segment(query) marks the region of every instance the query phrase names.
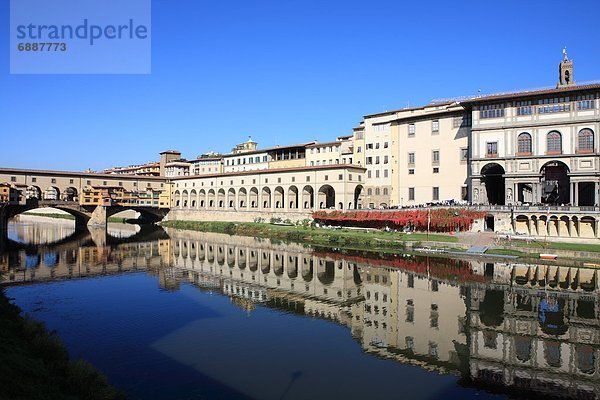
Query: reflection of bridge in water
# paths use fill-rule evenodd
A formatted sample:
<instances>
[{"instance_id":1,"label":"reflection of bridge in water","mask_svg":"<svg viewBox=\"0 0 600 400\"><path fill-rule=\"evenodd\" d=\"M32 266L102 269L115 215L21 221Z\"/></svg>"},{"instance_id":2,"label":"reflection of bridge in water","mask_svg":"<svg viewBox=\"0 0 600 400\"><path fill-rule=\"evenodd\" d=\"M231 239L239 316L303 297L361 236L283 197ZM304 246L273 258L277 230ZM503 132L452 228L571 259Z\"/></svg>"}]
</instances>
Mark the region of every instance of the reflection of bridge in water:
<instances>
[{"instance_id":1,"label":"reflection of bridge in water","mask_svg":"<svg viewBox=\"0 0 600 400\"><path fill-rule=\"evenodd\" d=\"M506 264L419 257L368 257L361 253L345 254L312 250L296 244L278 244L262 239L193 232L167 231L172 239L138 243L122 243L107 249L91 245L62 250L56 265L51 266L43 256L37 266L23 265L24 250L18 250L20 264L8 263L8 272L13 274L12 282L40 281L145 270L158 274L162 287L175 291L182 280L229 296L234 303L248 312L261 305L334 321L349 328L353 336L369 354L434 371L461 375L461 384L508 391L514 390L521 395L548 395L572 398L599 398L600 315L597 271L584 268L518 264ZM68 254L76 254L75 261Z\"/></svg>"}]
</instances>

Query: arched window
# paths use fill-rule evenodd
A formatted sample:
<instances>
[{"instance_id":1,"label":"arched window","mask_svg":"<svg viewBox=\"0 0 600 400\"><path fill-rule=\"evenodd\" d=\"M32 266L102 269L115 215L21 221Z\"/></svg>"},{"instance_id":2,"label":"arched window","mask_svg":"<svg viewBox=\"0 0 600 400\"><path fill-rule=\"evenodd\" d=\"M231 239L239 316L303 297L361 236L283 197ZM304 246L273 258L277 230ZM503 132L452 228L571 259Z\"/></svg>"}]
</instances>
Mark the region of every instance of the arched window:
<instances>
[{"instance_id":1,"label":"arched window","mask_svg":"<svg viewBox=\"0 0 600 400\"><path fill-rule=\"evenodd\" d=\"M562 139L561 134L557 131L552 131L548 133L547 138L547 153L550 154L561 154L562 152Z\"/></svg>"},{"instance_id":2,"label":"arched window","mask_svg":"<svg viewBox=\"0 0 600 400\"><path fill-rule=\"evenodd\" d=\"M592 130L587 128L579 131L578 136L578 151L586 153L593 152L594 148L594 134Z\"/></svg>"},{"instance_id":3,"label":"arched window","mask_svg":"<svg viewBox=\"0 0 600 400\"><path fill-rule=\"evenodd\" d=\"M521 155L530 155L532 152L532 139L530 134L528 133L521 133L518 137L518 154Z\"/></svg>"},{"instance_id":4,"label":"arched window","mask_svg":"<svg viewBox=\"0 0 600 400\"><path fill-rule=\"evenodd\" d=\"M373 195L372 194L372 190L370 187L367 191L369 196Z\"/></svg>"}]
</instances>

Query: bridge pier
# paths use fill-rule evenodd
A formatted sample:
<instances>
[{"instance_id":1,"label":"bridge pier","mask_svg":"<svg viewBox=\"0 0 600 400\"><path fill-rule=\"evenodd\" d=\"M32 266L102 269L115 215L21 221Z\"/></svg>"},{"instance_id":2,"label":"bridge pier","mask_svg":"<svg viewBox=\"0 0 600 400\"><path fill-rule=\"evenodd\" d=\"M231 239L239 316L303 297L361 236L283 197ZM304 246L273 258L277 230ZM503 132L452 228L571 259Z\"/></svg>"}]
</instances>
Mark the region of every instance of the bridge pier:
<instances>
[{"instance_id":1,"label":"bridge pier","mask_svg":"<svg viewBox=\"0 0 600 400\"><path fill-rule=\"evenodd\" d=\"M91 215L91 217L87 223L87 227L100 227L102 226L106 228L107 224L107 208L101 205L97 205Z\"/></svg>"},{"instance_id":2,"label":"bridge pier","mask_svg":"<svg viewBox=\"0 0 600 400\"><path fill-rule=\"evenodd\" d=\"M6 208L6 205L0 205L0 242L4 242L7 238L8 224L8 212Z\"/></svg>"},{"instance_id":3,"label":"bridge pier","mask_svg":"<svg viewBox=\"0 0 600 400\"><path fill-rule=\"evenodd\" d=\"M105 247L107 240L107 231L106 226L90 225L87 228L91 236L92 240L97 247Z\"/></svg>"}]
</instances>

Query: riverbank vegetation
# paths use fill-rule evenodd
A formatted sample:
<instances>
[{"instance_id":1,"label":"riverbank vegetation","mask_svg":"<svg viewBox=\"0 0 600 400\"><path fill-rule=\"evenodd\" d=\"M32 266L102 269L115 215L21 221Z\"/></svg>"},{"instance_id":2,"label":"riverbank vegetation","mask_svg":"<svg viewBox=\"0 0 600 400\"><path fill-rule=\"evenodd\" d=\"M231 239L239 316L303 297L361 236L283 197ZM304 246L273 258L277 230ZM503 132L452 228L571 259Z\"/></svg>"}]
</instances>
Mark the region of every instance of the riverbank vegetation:
<instances>
[{"instance_id":1,"label":"riverbank vegetation","mask_svg":"<svg viewBox=\"0 0 600 400\"><path fill-rule=\"evenodd\" d=\"M41 323L23 317L19 308L11 304L5 295L4 291L0 288L0 399L26 399L30 400L43 399L71 400L79 399L100 400L125 399L125 396L109 385L104 377L89 364L83 361L70 361L67 351L56 335L47 331Z\"/></svg>"},{"instance_id":2,"label":"riverbank vegetation","mask_svg":"<svg viewBox=\"0 0 600 400\"><path fill-rule=\"evenodd\" d=\"M382 229L387 228L397 230L408 230L439 232L466 231L470 230L475 220L483 218L486 213L465 208L435 208L431 209L415 209L379 211L318 211L313 213L313 218L316 222L330 225L347 226Z\"/></svg>"},{"instance_id":3,"label":"riverbank vegetation","mask_svg":"<svg viewBox=\"0 0 600 400\"><path fill-rule=\"evenodd\" d=\"M359 249L378 250L394 250L405 249L405 242L421 242L427 240L427 235L423 233L415 233L409 234L372 230L331 229L319 228L308 225L291 226L262 223L205 222L199 221L166 221L160 225L177 229L222 233L232 235L263 237L286 241L291 241L319 246ZM449 235L430 234L429 241L451 243L458 242L457 238Z\"/></svg>"}]
</instances>

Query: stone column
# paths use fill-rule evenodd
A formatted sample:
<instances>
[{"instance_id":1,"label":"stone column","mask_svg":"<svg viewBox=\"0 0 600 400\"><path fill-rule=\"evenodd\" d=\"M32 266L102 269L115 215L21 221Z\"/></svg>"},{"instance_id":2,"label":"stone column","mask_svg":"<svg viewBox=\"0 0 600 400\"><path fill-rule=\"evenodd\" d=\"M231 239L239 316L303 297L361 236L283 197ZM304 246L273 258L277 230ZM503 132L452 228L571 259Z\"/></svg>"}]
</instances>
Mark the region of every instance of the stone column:
<instances>
[{"instance_id":1,"label":"stone column","mask_svg":"<svg viewBox=\"0 0 600 400\"><path fill-rule=\"evenodd\" d=\"M570 184L570 203L573 205L575 205L575 200L574 202L575 197L574 190L574 184L572 181Z\"/></svg>"},{"instance_id":2,"label":"stone column","mask_svg":"<svg viewBox=\"0 0 600 400\"><path fill-rule=\"evenodd\" d=\"M578 199L579 201L579 195L578 197L579 191L579 186L578 182L575 182L574 185L574 201L572 201L572 202L574 206L578 206L579 204Z\"/></svg>"}]
</instances>

